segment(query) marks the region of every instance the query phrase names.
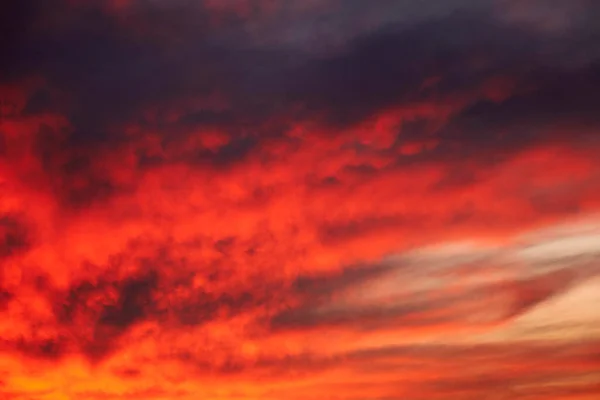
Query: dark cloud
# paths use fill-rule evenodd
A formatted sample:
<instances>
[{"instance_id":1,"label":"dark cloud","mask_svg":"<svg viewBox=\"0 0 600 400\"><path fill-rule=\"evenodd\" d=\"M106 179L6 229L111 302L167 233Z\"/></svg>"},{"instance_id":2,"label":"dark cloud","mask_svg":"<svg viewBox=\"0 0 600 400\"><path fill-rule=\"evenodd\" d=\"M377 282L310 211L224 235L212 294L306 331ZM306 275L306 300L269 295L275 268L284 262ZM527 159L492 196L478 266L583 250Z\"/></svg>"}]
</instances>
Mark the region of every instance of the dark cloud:
<instances>
[{"instance_id":1,"label":"dark cloud","mask_svg":"<svg viewBox=\"0 0 600 400\"><path fill-rule=\"evenodd\" d=\"M15 297L15 294L8 290L4 289L0 289L0 311L4 311L8 305L11 300Z\"/></svg>"},{"instance_id":2,"label":"dark cloud","mask_svg":"<svg viewBox=\"0 0 600 400\"><path fill-rule=\"evenodd\" d=\"M341 52L309 64L299 75L297 92L300 100L312 111L334 125L348 126L391 106L406 106L411 102L429 100L454 94L461 94L480 85L486 78L500 71L507 71L527 59L526 55L534 47L534 39L491 23L488 15L469 15L457 14L442 20L423 23L407 30L404 26L392 26L369 33L355 39ZM421 89L426 79L439 76L442 80L433 92L423 93ZM486 66L474 68L470 61L479 55L490 58ZM472 29L478 32L477 36L471 35Z\"/></svg>"},{"instance_id":3,"label":"dark cloud","mask_svg":"<svg viewBox=\"0 0 600 400\"><path fill-rule=\"evenodd\" d=\"M0 81L8 81L18 76L21 77L22 71L20 71L21 61L23 56L23 46L26 46L27 42L32 31L32 23L39 15L39 6L42 2L26 0L6 3L2 7L2 11L0 14L0 26L2 26L2 33L0 41L0 48L3 55L0 64Z\"/></svg>"},{"instance_id":4,"label":"dark cloud","mask_svg":"<svg viewBox=\"0 0 600 400\"><path fill-rule=\"evenodd\" d=\"M21 216L9 214L0 215L0 259L21 253L27 251L30 247L32 243L32 234Z\"/></svg>"},{"instance_id":5,"label":"dark cloud","mask_svg":"<svg viewBox=\"0 0 600 400\"><path fill-rule=\"evenodd\" d=\"M385 2L387 10L403 9L403 15L414 15L416 19L391 18L383 11L372 15L374 27L351 35L339 24L345 40L327 54L313 53L300 46L260 41L243 30L248 28L231 9L219 25L214 25L214 10L202 3L175 2L169 6L151 2L134 3L128 11L117 11L96 1L72 7L60 0L45 3L28 1L9 7L7 29L17 32L17 22L24 27L16 41L6 41L11 47L13 75L42 77L42 83L29 94L23 113L29 116L52 110L66 116L71 127L66 133L44 139L39 145L46 154L55 154L51 171L53 186L66 207L80 208L111 199L132 189L115 179L112 173L97 167L107 153L137 145L134 137L123 135L124 126L135 125L161 133L161 148L167 150L203 129L225 130L228 140L218 148L189 147L173 154L146 154L145 148L135 148L136 162L132 168L144 169L167 163L223 167L241 162L254 153L259 153L266 138L281 137L294 121L316 120L337 132L391 107L409 107L415 104L433 105L471 96L475 100L440 130L433 130L429 122L419 127L402 127L396 146L402 146L410 137L438 139L435 149L398 159L398 166L448 158L478 157L491 163L543 138L541 132L557 123L567 126L596 124L598 73L590 40L598 31L584 24L560 40L499 20L488 3L476 5L471 1L455 1L425 11L415 3ZM496 103L474 94L499 74L528 87L511 94L511 88L501 88L509 98ZM328 15L332 22L366 17L371 7L348 1L339 15ZM561 61L577 55L580 61L568 70Z\"/></svg>"},{"instance_id":6,"label":"dark cloud","mask_svg":"<svg viewBox=\"0 0 600 400\"><path fill-rule=\"evenodd\" d=\"M151 273L146 276L138 278L129 278L120 282L117 297L118 299L116 303L104 307L100 315L98 322L99 324L121 328L126 328L145 317L147 311L151 306L153 293L157 287L158 277L156 273Z\"/></svg>"},{"instance_id":7,"label":"dark cloud","mask_svg":"<svg viewBox=\"0 0 600 400\"><path fill-rule=\"evenodd\" d=\"M134 379L137 377L141 376L142 372L140 369L132 368L124 368L116 371L114 372L119 376L123 377L126 379Z\"/></svg>"},{"instance_id":8,"label":"dark cloud","mask_svg":"<svg viewBox=\"0 0 600 400\"><path fill-rule=\"evenodd\" d=\"M302 276L297 277L292 284L292 289L297 293L307 299L314 299L325 298L336 292L340 292L353 287L358 284L365 283L381 277L399 268L397 265L391 265L383 263L378 265L361 266L347 267L338 272L320 275Z\"/></svg>"},{"instance_id":9,"label":"dark cloud","mask_svg":"<svg viewBox=\"0 0 600 400\"><path fill-rule=\"evenodd\" d=\"M194 148L183 152L177 156L168 158L160 157L147 157L143 155L140 158L139 166L144 167L155 167L179 162L194 166L198 168L204 167L213 168L217 170L224 170L231 166L239 165L245 161L253 151L258 149L259 145L259 139L253 135L247 135L240 134L236 135L231 135L227 140L227 142L215 148Z\"/></svg>"},{"instance_id":10,"label":"dark cloud","mask_svg":"<svg viewBox=\"0 0 600 400\"><path fill-rule=\"evenodd\" d=\"M535 51L545 40L532 33L499 23L493 15L481 8L446 14L412 26L388 21L384 27L360 35L331 55L319 57L291 48L261 46L236 34L235 41L230 38L233 21L218 29L209 25L209 9L178 2L169 7L149 4L136 6L124 22L103 8L96 6L80 6L75 10L60 8L48 14L53 17L63 10L60 29L38 27L21 46L22 56L15 59L22 71L42 74L53 89L64 92L69 100L63 105L75 128L75 135L83 140L105 137L111 127L126 122L151 123L137 119L142 112L151 109L159 110L171 102L222 93L227 104L226 110L192 109L180 118L184 124L221 125L238 131L242 126L259 127L278 110L300 105L310 115L338 125L346 126L391 106L442 98L476 88L496 73L518 73L525 69L538 67L540 60ZM48 90L33 93L28 109L30 113L48 103ZM422 92L423 81L432 77L442 78L433 90ZM485 61L475 66L473 60L479 57ZM148 30L152 26L156 35Z\"/></svg>"},{"instance_id":11,"label":"dark cloud","mask_svg":"<svg viewBox=\"0 0 600 400\"><path fill-rule=\"evenodd\" d=\"M544 141L554 140L571 141L574 135L591 135L593 130L600 126L600 120L595 110L600 101L600 96L596 88L600 87L600 65L595 63L576 70L559 70L553 69L537 70L535 74L525 81L532 88L516 94L501 102L483 101L477 102L457 115L436 135L444 142L460 142L464 151L473 152L493 152L522 150L526 147Z\"/></svg>"},{"instance_id":12,"label":"dark cloud","mask_svg":"<svg viewBox=\"0 0 600 400\"><path fill-rule=\"evenodd\" d=\"M35 338L21 338L11 341L6 341L2 344L12 351L15 351L27 357L41 360L54 362L58 361L67 354L68 348L68 341L63 337L58 337L56 338L37 339Z\"/></svg>"},{"instance_id":13,"label":"dark cloud","mask_svg":"<svg viewBox=\"0 0 600 400\"><path fill-rule=\"evenodd\" d=\"M290 286L291 292L286 293L279 300L279 310L271 319L268 325L276 330L320 325L321 318L312 315L315 308L328 304L335 295L350 290L358 285L367 283L382 277L394 270L394 266L383 264L378 265L349 267L333 273L302 276L297 277ZM281 304L288 305L281 310ZM340 315L337 320L344 319ZM328 315L322 317L328 320Z\"/></svg>"},{"instance_id":14,"label":"dark cloud","mask_svg":"<svg viewBox=\"0 0 600 400\"><path fill-rule=\"evenodd\" d=\"M374 232L379 232L396 227L406 225L414 226L422 219L417 215L408 216L394 215L386 216L373 216L366 218L349 221L340 222L325 224L321 227L321 236L323 241L327 243L334 243L338 241L344 242L350 239L364 236Z\"/></svg>"},{"instance_id":15,"label":"dark cloud","mask_svg":"<svg viewBox=\"0 0 600 400\"><path fill-rule=\"evenodd\" d=\"M174 304L164 311L173 315L178 323L191 326L200 325L218 318L223 318L227 319L245 312L253 310L260 306L266 301L256 297L258 296L250 292L232 293L226 293L214 295L201 291L192 292L188 299L184 300L178 304Z\"/></svg>"},{"instance_id":16,"label":"dark cloud","mask_svg":"<svg viewBox=\"0 0 600 400\"><path fill-rule=\"evenodd\" d=\"M96 281L83 281L74 285L63 295L63 299L54 301L56 318L61 325L75 337L74 345L80 346L82 351L92 360L100 360L117 349L117 341L122 336L135 324L149 317L155 311L154 296L157 289L159 276L155 272L151 271L139 276L133 276L120 280L112 280L108 277L102 277Z\"/></svg>"}]
</instances>

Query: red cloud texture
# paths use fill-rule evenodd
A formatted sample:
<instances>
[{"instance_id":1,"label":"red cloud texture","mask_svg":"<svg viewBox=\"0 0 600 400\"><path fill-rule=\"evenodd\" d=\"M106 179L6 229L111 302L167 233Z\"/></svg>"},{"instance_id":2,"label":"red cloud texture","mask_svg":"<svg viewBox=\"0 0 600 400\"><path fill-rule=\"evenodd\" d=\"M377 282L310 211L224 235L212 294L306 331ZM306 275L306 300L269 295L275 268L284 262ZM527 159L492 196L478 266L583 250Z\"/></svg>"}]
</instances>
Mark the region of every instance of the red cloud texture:
<instances>
[{"instance_id":1,"label":"red cloud texture","mask_svg":"<svg viewBox=\"0 0 600 400\"><path fill-rule=\"evenodd\" d=\"M11 399L209 398L214 399L348 399L595 398L599 390L598 318L586 318L584 333L559 339L540 334L527 341L519 329L522 319L538 330L545 323L534 314L595 279L597 268L596 236L573 231L569 257L557 244L550 259L518 242L520 235L578 217L595 227L600 204L598 68L589 38L596 30L583 16L558 34L518 29L488 3L450 1L457 12L406 3L409 19L396 21L360 2L313 2L305 8L277 3L211 2L160 4L52 1L47 3L23 2L13 8L6 25L17 39L9 44L11 61L0 63L3 110L0 132L0 366L3 397ZM308 35L319 18L332 18L331 30L323 32L328 51L308 49L320 40ZM437 255L435 244L472 241L467 251ZM538 235L529 246L549 244L547 237ZM598 12L595 4L580 2L586 12ZM391 14L398 6L390 2L384 5Z\"/></svg>"}]
</instances>

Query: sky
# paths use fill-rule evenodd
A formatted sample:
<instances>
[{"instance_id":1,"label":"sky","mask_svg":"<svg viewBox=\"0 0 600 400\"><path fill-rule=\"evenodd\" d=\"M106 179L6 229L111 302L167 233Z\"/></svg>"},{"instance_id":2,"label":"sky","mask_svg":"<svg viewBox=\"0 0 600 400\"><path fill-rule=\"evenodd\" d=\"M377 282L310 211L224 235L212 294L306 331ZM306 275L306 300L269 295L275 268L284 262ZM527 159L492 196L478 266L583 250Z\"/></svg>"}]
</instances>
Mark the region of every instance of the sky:
<instances>
[{"instance_id":1,"label":"sky","mask_svg":"<svg viewBox=\"0 0 600 400\"><path fill-rule=\"evenodd\" d=\"M596 400L600 392L600 140L600 3L592 0L14 0L0 6L0 388L1 400L196 400Z\"/></svg>"}]
</instances>

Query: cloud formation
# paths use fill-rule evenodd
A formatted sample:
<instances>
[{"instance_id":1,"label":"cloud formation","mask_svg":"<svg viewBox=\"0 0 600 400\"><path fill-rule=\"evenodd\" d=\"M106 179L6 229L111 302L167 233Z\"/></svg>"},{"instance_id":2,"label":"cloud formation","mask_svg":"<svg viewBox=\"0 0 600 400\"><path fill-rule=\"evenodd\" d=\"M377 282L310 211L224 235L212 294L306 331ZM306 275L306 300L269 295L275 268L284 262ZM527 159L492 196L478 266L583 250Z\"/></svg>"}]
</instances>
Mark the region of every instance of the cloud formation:
<instances>
[{"instance_id":1,"label":"cloud formation","mask_svg":"<svg viewBox=\"0 0 600 400\"><path fill-rule=\"evenodd\" d=\"M356 0L266 1L25 0L8 4L0 15L2 56L0 67L0 392L5 399L271 399L595 399L600 388L598 281L600 186L599 97L598 4L590 0L567 1L455 0L436 2L382 0L378 5Z\"/></svg>"}]
</instances>

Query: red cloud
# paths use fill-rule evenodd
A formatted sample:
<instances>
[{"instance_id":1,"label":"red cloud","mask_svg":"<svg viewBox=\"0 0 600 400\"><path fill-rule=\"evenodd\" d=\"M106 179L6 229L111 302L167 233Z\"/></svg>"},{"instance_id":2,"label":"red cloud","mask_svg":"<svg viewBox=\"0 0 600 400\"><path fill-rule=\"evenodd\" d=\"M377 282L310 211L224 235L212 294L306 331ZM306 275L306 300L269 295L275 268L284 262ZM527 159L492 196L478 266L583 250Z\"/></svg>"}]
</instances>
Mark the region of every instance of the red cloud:
<instances>
[{"instance_id":1,"label":"red cloud","mask_svg":"<svg viewBox=\"0 0 600 400\"><path fill-rule=\"evenodd\" d=\"M536 314L597 275L597 237L572 228L569 245L543 237L537 230L579 217L596 227L600 201L600 167L598 163L597 64L582 62L569 69L545 54L590 55L583 39L549 44L535 33L510 30L487 11L473 6L450 16L444 7L428 10L406 4L411 21L395 21L359 3L313 2L297 18L284 3L210 2L147 5L134 1L108 4L54 1L49 6L14 8L15 21L28 21L11 65L0 61L2 108L0 127L0 361L3 397L16 399L85 398L345 399L440 398L583 398L598 391L597 321L587 315L581 341L536 333L535 340L524 341L526 328L537 329L548 322ZM305 31L316 17L332 12L339 47L326 54L306 51ZM466 252L443 252L436 244L472 241ZM553 325L569 333L575 328L559 315L551 315ZM530 248L519 245L524 232L536 232ZM272 32L280 32L282 40L262 40ZM355 32L344 24L364 20Z\"/></svg>"}]
</instances>

